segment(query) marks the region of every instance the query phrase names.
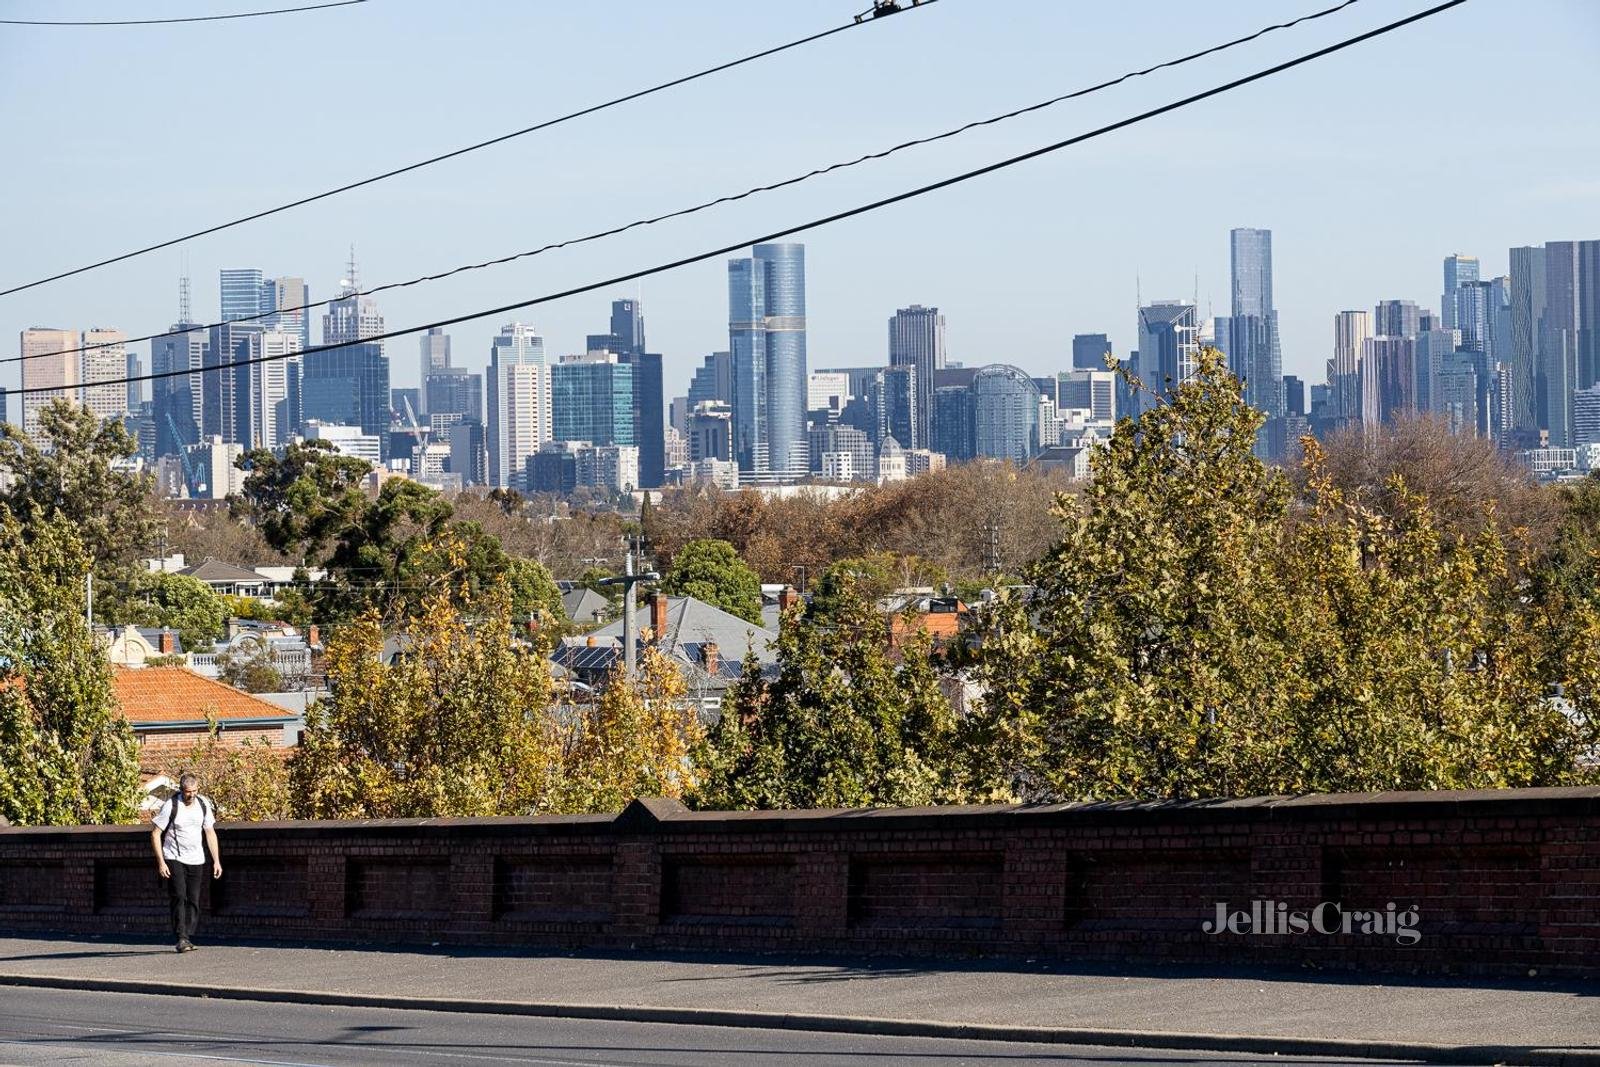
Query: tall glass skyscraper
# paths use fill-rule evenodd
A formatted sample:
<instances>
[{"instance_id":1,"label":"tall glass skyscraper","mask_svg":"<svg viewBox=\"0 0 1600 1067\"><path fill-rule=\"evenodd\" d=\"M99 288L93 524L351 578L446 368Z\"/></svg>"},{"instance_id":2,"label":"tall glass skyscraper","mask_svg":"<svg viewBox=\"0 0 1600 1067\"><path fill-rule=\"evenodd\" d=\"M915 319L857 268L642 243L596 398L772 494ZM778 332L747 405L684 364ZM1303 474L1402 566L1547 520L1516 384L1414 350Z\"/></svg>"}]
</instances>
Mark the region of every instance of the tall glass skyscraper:
<instances>
[{"instance_id":1,"label":"tall glass skyscraper","mask_svg":"<svg viewBox=\"0 0 1600 1067\"><path fill-rule=\"evenodd\" d=\"M275 309L275 291L271 282L266 281L261 269L225 269L220 271L220 321L226 322L270 312Z\"/></svg>"},{"instance_id":2,"label":"tall glass skyscraper","mask_svg":"<svg viewBox=\"0 0 1600 1067\"><path fill-rule=\"evenodd\" d=\"M742 474L756 480L806 477L808 469L808 446L805 423L807 383L804 244L788 243L754 246L751 258L729 261L729 325L733 375L733 424L735 455Z\"/></svg>"},{"instance_id":3,"label":"tall glass skyscraper","mask_svg":"<svg viewBox=\"0 0 1600 1067\"><path fill-rule=\"evenodd\" d=\"M585 441L595 445L634 445L634 367L620 362L615 353L591 353L580 357L569 357L551 368L553 439L559 441Z\"/></svg>"},{"instance_id":4,"label":"tall glass skyscraper","mask_svg":"<svg viewBox=\"0 0 1600 1067\"><path fill-rule=\"evenodd\" d=\"M1013 366L996 364L979 369L972 379L974 450L978 457L1008 459L1020 464L1026 462L1039 450L1039 391L1030 376Z\"/></svg>"},{"instance_id":5,"label":"tall glass skyscraper","mask_svg":"<svg viewBox=\"0 0 1600 1067\"><path fill-rule=\"evenodd\" d=\"M889 365L894 366L915 366L915 395L911 418L912 437L909 441L897 432L893 435L903 447L910 449L927 448L933 439L933 404L934 372L945 367L945 320L936 308L914 304L907 308L899 309L889 321Z\"/></svg>"},{"instance_id":6,"label":"tall glass skyscraper","mask_svg":"<svg viewBox=\"0 0 1600 1067\"><path fill-rule=\"evenodd\" d=\"M1475 257L1454 254L1445 258L1443 262L1443 292L1441 304L1441 317L1444 328L1459 328L1456 307L1456 291L1463 286L1474 284L1479 281L1479 260Z\"/></svg>"},{"instance_id":7,"label":"tall glass skyscraper","mask_svg":"<svg viewBox=\"0 0 1600 1067\"><path fill-rule=\"evenodd\" d=\"M1129 408L1129 413L1136 415L1156 405L1156 396L1171 392L1195 372L1197 365L1199 331L1195 304L1185 301L1161 301L1139 308L1138 339L1136 372L1144 387Z\"/></svg>"},{"instance_id":8,"label":"tall glass skyscraper","mask_svg":"<svg viewBox=\"0 0 1600 1067\"><path fill-rule=\"evenodd\" d=\"M1103 334L1076 334L1072 340L1072 352L1073 368L1081 370L1107 370L1107 357L1112 353L1112 346L1107 335Z\"/></svg>"},{"instance_id":9,"label":"tall glass skyscraper","mask_svg":"<svg viewBox=\"0 0 1600 1067\"><path fill-rule=\"evenodd\" d=\"M1230 231L1232 279L1231 314L1225 321L1226 328L1217 339L1228 355L1230 371L1243 381L1246 402L1272 418L1283 416L1282 387L1282 364L1276 312L1273 301L1271 230L1237 228Z\"/></svg>"}]
</instances>

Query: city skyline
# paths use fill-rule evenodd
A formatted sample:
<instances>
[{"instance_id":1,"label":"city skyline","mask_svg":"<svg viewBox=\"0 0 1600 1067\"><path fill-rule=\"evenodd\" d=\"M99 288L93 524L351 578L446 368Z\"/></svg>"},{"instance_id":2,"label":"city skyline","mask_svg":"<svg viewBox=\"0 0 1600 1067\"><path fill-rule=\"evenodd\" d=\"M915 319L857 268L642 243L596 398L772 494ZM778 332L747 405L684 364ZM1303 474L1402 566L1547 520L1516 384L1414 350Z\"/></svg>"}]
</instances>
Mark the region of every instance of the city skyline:
<instances>
[{"instance_id":1,"label":"city skyline","mask_svg":"<svg viewBox=\"0 0 1600 1067\"><path fill-rule=\"evenodd\" d=\"M1372 46L1383 77L1354 80L1344 60L1304 70L1273 93L1243 93L1194 122L1160 126L1161 155L1133 135L966 191L952 191L845 228L804 235L812 263L808 337L811 366L857 365L880 350L883 317L914 302L939 307L949 320L948 358L971 365L1008 360L1035 374L1048 372L1063 356L1028 345L1030 308L1045 308L1072 333L1107 333L1118 352L1133 348L1132 309L1143 293L1193 296L1198 272L1200 316L1229 311L1228 253L1211 236L1236 225L1272 229L1284 372L1320 381L1329 314L1398 295L1429 306L1439 298L1438 259L1455 249L1479 257L1486 277L1510 272L1502 250L1600 229L1595 120L1571 81L1597 77L1586 64L1562 65L1549 49L1592 50L1600 25L1592 7L1553 3L1473 7ZM131 335L154 332L173 320L171 292L185 265L208 312L216 270L259 266L267 277L304 277L314 296L334 292L348 245L355 242L371 280L388 281L504 250L525 231L560 235L690 200L689 191L738 186L934 127L951 114L981 113L1093 80L1150 51L1133 17L1098 11L1074 30L1097 42L1066 77L983 66L988 79L964 94L936 85L892 113L862 115L853 79L825 85L803 77L820 63L860 56L911 79L931 55L958 55L952 35L979 46L1001 35L993 19L957 5L940 5L817 52L780 60L768 77L710 82L679 100L619 110L595 128L541 139L319 208L0 301L0 323L9 337L32 325L110 324ZM1 179L16 245L60 266L145 234L145 218L223 217L233 205L307 190L327 170L361 171L343 133L308 123L303 151L216 181L152 183L138 162L162 140L122 108L181 92L191 77L269 77L254 55L221 49L187 74L163 71L104 116L84 115L92 136L122 145L131 165L88 199L71 173L47 189L18 171ZM549 288L560 275L603 277L611 264L641 265L758 225L850 201L852 194L820 184L681 226L536 263L386 296L388 321L403 325ZM1471 116L1433 115L1428 133L1440 143L1495 143L1497 152L1476 156L1471 180L1449 188L1423 180L1423 164L1386 155L1384 184L1366 177L1358 165L1414 119L1381 105L1492 49L1527 68L1536 114L1488 101ZM638 298L650 307L652 349L664 354L666 382L682 381L707 353L725 349L713 263L528 313L558 353L578 352L607 299ZM532 24L548 39L607 41L635 58L639 83L686 63L649 46L668 25L695 31L696 56L731 54L742 35L777 39L816 20L815 11L753 13L688 4L613 27L579 13L504 15L510 29ZM883 191L1115 116L1219 78L1208 68L1129 88L1130 92L862 173L860 185ZM347 22L337 13L312 36L302 26L260 26L248 40L300 51L309 67L352 62L431 116L426 98L338 45L354 25L385 42L421 11L398 2L392 20ZM714 142L723 127L700 120L712 104L731 121L773 106L794 117L793 138L761 159L746 159ZM624 166L599 174L582 167L588 187L569 205L561 192L591 139L642 164L667 146L667 130L687 161L680 174ZM1274 5L1242 4L1222 12L1164 11L1176 35L1217 40L1282 14ZM1214 150L1272 133L1247 179L1198 173L1183 144ZM528 103L491 70L473 130L525 120ZM577 57L555 56L559 97L537 102L542 110L602 93ZM481 372L498 322L486 320L452 331L457 365ZM522 161L536 162L540 195L561 211L503 196L501 177ZM419 135L375 113L375 153L402 158ZM59 38L35 37L0 78L20 79L63 47ZM1302 48L1310 34L1297 31L1221 64L1231 71ZM466 62L482 27L458 26L441 43L441 63ZM1361 142L1336 146L1347 166L1327 174L1335 149L1321 128L1341 117L1363 129ZM1048 35L1061 13L1023 8L1007 14ZM184 97L190 120L203 125L220 102ZM417 385L415 360L394 360L394 385ZM1358 8L1316 31L1346 31L1366 15ZM1291 120L1314 100L1322 120L1310 130ZM32 115L16 117L21 135L45 133ZM847 107L854 121L843 131L826 117ZM797 92L775 92L779 75L796 78ZM442 208L438 222L415 210L419 203ZM1467 210L1486 201L1508 205L1506 211ZM15 365L0 371L0 385L15 385ZM84 103L73 93L46 113ZM448 123L428 135L451 142ZM1530 178L1519 158L1541 161ZM93 56L105 43L76 41Z\"/></svg>"}]
</instances>

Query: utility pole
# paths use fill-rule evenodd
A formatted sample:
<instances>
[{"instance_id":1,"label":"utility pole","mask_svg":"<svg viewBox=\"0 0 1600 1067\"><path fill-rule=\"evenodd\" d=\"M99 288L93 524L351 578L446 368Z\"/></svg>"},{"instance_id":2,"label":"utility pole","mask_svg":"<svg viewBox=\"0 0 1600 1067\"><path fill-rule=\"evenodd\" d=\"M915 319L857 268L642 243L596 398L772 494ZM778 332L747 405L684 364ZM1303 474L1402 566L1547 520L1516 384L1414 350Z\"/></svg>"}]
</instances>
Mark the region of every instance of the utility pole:
<instances>
[{"instance_id":1,"label":"utility pole","mask_svg":"<svg viewBox=\"0 0 1600 1067\"><path fill-rule=\"evenodd\" d=\"M93 574L91 569L86 575L86 623L92 632L93 627Z\"/></svg>"},{"instance_id":2,"label":"utility pole","mask_svg":"<svg viewBox=\"0 0 1600 1067\"><path fill-rule=\"evenodd\" d=\"M620 585L624 586L623 634L625 676L630 680L635 677L637 661L637 649L636 596L635 587L641 582L654 582L660 580L660 575L653 571L638 574L634 574L634 549L630 543L625 559L624 576L604 579L598 584L607 585Z\"/></svg>"}]
</instances>

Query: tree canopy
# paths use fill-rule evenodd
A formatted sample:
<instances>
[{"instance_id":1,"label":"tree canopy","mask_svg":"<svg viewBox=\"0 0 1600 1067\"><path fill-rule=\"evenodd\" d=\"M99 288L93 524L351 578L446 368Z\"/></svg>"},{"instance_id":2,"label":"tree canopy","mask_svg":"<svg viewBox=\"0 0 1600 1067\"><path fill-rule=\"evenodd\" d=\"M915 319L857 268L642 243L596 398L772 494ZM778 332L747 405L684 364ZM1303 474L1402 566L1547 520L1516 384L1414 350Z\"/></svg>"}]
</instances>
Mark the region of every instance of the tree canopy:
<instances>
[{"instance_id":1,"label":"tree canopy","mask_svg":"<svg viewBox=\"0 0 1600 1067\"><path fill-rule=\"evenodd\" d=\"M671 595L690 596L715 606L756 625L762 624L760 578L742 560L732 545L725 541L713 539L699 539L687 542L673 555L671 565L661 584L662 590Z\"/></svg>"}]
</instances>

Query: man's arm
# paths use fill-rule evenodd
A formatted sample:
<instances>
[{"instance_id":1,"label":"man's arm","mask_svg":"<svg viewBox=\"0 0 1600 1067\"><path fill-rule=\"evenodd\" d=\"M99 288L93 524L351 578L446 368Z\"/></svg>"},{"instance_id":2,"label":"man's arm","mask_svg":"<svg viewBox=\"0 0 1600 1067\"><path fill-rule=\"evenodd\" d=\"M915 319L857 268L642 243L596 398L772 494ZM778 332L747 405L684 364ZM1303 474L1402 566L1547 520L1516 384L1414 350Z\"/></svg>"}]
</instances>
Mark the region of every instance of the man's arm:
<instances>
[{"instance_id":1,"label":"man's arm","mask_svg":"<svg viewBox=\"0 0 1600 1067\"><path fill-rule=\"evenodd\" d=\"M159 874L161 878L166 879L170 878L170 870L164 858L161 839L162 833L162 828L157 826L152 829L151 838L152 847L156 861Z\"/></svg>"},{"instance_id":2,"label":"man's arm","mask_svg":"<svg viewBox=\"0 0 1600 1067\"><path fill-rule=\"evenodd\" d=\"M207 826L204 831L205 836L210 853L213 860L213 877L219 879L222 875L222 866L220 860L220 853L217 836L213 827Z\"/></svg>"}]
</instances>

